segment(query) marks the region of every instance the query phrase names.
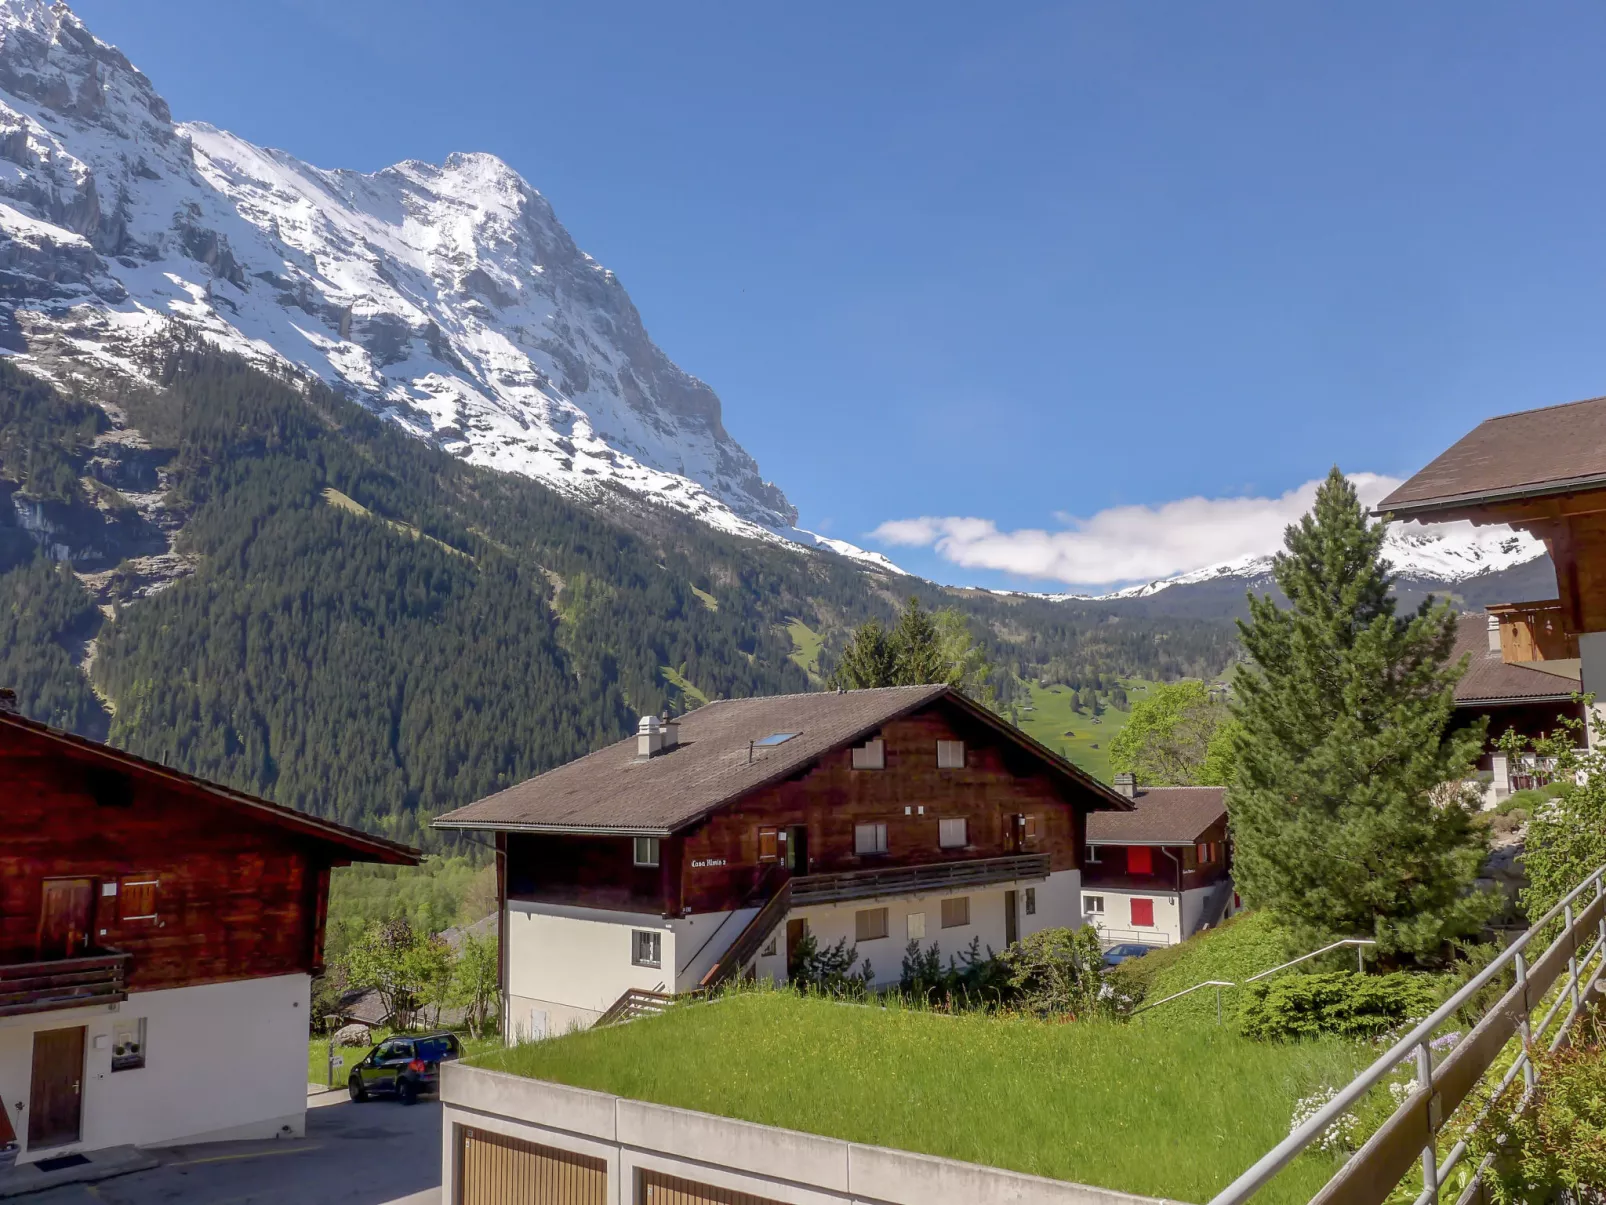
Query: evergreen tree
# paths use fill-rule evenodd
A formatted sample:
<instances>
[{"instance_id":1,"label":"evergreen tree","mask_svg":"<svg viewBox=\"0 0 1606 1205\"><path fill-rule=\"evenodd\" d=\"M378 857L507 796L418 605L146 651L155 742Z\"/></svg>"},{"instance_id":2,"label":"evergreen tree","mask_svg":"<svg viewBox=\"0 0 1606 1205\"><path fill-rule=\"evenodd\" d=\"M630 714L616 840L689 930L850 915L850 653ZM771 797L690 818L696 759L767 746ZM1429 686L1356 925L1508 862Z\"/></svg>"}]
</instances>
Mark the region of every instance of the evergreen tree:
<instances>
[{"instance_id":1,"label":"evergreen tree","mask_svg":"<svg viewBox=\"0 0 1606 1205\"><path fill-rule=\"evenodd\" d=\"M948 682L954 668L944 654L942 635L932 614L923 608L917 597L911 597L890 638L897 663L897 685L924 685Z\"/></svg>"},{"instance_id":2,"label":"evergreen tree","mask_svg":"<svg viewBox=\"0 0 1606 1205\"><path fill-rule=\"evenodd\" d=\"M849 640L827 684L834 689L864 689L886 687L899 684L899 662L890 635L879 621L871 619L860 626Z\"/></svg>"},{"instance_id":3,"label":"evergreen tree","mask_svg":"<svg viewBox=\"0 0 1606 1205\"><path fill-rule=\"evenodd\" d=\"M1273 909L1305 939L1371 935L1385 956L1430 956L1475 931L1493 911L1493 896L1472 890L1486 852L1462 793L1449 786L1465 777L1483 743L1483 725L1451 729L1454 687L1466 665L1449 662L1455 636L1455 613L1430 599L1409 616L1396 615L1388 563L1380 557L1385 527L1369 522L1351 485L1335 467L1318 491L1313 511L1289 528L1272 572L1291 607L1280 610L1269 596L1249 597L1250 622L1239 627L1251 663L1240 674L1234 712L1241 725L1234 739L1238 767L1229 803L1236 844L1236 882L1246 901Z\"/></svg>"}]
</instances>

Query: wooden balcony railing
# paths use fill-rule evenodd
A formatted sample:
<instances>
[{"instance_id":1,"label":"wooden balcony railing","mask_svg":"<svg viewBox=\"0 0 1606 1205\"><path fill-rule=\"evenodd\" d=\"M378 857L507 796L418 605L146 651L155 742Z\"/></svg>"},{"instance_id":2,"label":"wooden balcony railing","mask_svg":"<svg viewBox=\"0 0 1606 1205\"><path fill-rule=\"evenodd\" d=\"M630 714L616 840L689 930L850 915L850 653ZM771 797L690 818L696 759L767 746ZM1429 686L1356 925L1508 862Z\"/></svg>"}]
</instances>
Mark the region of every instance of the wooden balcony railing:
<instances>
[{"instance_id":1,"label":"wooden balcony railing","mask_svg":"<svg viewBox=\"0 0 1606 1205\"><path fill-rule=\"evenodd\" d=\"M993 858L912 866L799 876L790 880L792 906L847 901L1031 879L1043 879L1049 876L1050 860L1048 854L1027 854Z\"/></svg>"},{"instance_id":2,"label":"wooden balcony railing","mask_svg":"<svg viewBox=\"0 0 1606 1205\"><path fill-rule=\"evenodd\" d=\"M0 965L0 1017L11 1016L119 1002L127 999L126 973L130 955L120 951L99 951L76 957Z\"/></svg>"}]
</instances>

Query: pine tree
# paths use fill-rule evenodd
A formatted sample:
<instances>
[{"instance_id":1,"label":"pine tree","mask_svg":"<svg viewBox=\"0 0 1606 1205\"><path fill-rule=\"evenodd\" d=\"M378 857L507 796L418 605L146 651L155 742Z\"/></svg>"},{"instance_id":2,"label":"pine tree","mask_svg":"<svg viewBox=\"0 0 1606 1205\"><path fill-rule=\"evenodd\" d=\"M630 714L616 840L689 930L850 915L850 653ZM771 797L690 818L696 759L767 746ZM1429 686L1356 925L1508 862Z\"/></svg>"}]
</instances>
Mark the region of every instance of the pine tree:
<instances>
[{"instance_id":1,"label":"pine tree","mask_svg":"<svg viewBox=\"0 0 1606 1205\"><path fill-rule=\"evenodd\" d=\"M1236 853L1235 881L1246 901L1273 909L1305 941L1342 936L1373 936L1384 956L1432 957L1450 941L1473 934L1493 910L1493 897L1473 890L1486 851L1461 792L1448 785L1463 780L1482 746L1483 726L1451 729L1454 687L1466 664L1450 662L1456 618L1449 606L1428 600L1409 616L1396 615L1388 563L1380 557L1385 527L1368 521L1351 484L1334 468L1317 494L1314 510L1289 528L1272 572L1290 607L1282 610L1267 596L1249 598L1250 621L1239 628L1250 661L1237 681L1236 779L1229 798Z\"/></svg>"},{"instance_id":2,"label":"pine tree","mask_svg":"<svg viewBox=\"0 0 1606 1205\"><path fill-rule=\"evenodd\" d=\"M932 614L924 609L917 598L912 596L891 636L897 662L898 685L924 685L948 682L954 668L944 653L942 635Z\"/></svg>"},{"instance_id":3,"label":"pine tree","mask_svg":"<svg viewBox=\"0 0 1606 1205\"><path fill-rule=\"evenodd\" d=\"M860 626L849 640L827 684L834 689L862 689L886 687L899 684L899 664L891 636L879 621L871 619Z\"/></svg>"}]
</instances>

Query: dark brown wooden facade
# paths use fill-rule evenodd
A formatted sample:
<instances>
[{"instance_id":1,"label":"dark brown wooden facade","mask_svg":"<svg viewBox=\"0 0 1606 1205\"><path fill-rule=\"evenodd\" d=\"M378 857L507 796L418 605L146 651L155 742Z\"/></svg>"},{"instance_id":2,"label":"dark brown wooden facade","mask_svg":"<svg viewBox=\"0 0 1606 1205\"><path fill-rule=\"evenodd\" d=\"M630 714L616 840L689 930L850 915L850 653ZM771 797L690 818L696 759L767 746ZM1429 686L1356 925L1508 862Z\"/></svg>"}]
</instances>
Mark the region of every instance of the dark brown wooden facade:
<instances>
[{"instance_id":1,"label":"dark brown wooden facade","mask_svg":"<svg viewBox=\"0 0 1606 1205\"><path fill-rule=\"evenodd\" d=\"M1053 872L1080 866L1087 811L1100 802L1050 767L1043 757L944 700L891 721L863 739L883 742L883 768L854 769L852 747L833 749L787 780L763 786L659 841L659 867L636 867L633 837L507 833L507 890L509 899L675 916L734 909L768 896L788 877L943 864L1021 854L1046 854ZM855 828L869 824L886 825L885 853L856 853ZM964 743L963 767L939 768L938 741ZM965 821L965 845L945 848L941 842L941 821Z\"/></svg>"},{"instance_id":2,"label":"dark brown wooden facade","mask_svg":"<svg viewBox=\"0 0 1606 1205\"><path fill-rule=\"evenodd\" d=\"M214 788L126 755L7 715L0 722L0 966L75 959L107 950L122 953L126 991L141 991L294 973L316 973L321 967L330 868L356 861L416 862L415 852Z\"/></svg>"}]
</instances>

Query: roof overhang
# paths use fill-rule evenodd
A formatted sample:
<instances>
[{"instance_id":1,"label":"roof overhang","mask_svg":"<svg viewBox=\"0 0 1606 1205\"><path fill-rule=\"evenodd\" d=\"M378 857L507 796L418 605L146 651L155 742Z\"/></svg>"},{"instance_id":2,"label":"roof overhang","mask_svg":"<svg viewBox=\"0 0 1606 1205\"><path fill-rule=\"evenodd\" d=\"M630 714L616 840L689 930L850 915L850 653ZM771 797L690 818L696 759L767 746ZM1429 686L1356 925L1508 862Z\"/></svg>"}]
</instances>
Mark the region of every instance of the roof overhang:
<instances>
[{"instance_id":1,"label":"roof overhang","mask_svg":"<svg viewBox=\"0 0 1606 1205\"><path fill-rule=\"evenodd\" d=\"M1574 702L1576 692L1546 695L1497 697L1457 699L1454 705L1456 709L1474 710L1494 706Z\"/></svg>"},{"instance_id":2,"label":"roof overhang","mask_svg":"<svg viewBox=\"0 0 1606 1205\"><path fill-rule=\"evenodd\" d=\"M672 836L676 830L667 828L590 826L510 822L454 821L447 819L432 820L432 827L445 830L569 835L574 836L610 836L625 837L646 836L662 838Z\"/></svg>"},{"instance_id":3,"label":"roof overhang","mask_svg":"<svg viewBox=\"0 0 1606 1205\"><path fill-rule=\"evenodd\" d=\"M64 752L81 759L110 764L144 778L209 796L228 807L250 814L272 826L340 847L350 856L335 862L368 861L397 865L418 865L422 853L411 847L381 838L175 770L144 758L13 713L0 713L0 726L12 727L63 747Z\"/></svg>"},{"instance_id":4,"label":"roof overhang","mask_svg":"<svg viewBox=\"0 0 1606 1205\"><path fill-rule=\"evenodd\" d=\"M1438 521L1471 517L1460 512L1473 511L1503 503L1530 501L1536 499L1606 489L1606 474L1594 474L1586 476L1532 483L1410 501L1392 502L1387 498L1371 512L1374 517L1402 520L1423 519ZM1495 521L1505 522L1504 518Z\"/></svg>"},{"instance_id":5,"label":"roof overhang","mask_svg":"<svg viewBox=\"0 0 1606 1205\"><path fill-rule=\"evenodd\" d=\"M1123 847L1144 846L1157 848L1178 847L1197 844L1208 828L1190 837L1171 837L1160 839L1130 839L1117 837L1103 838L1087 838L1085 844L1090 846L1105 847L1112 846Z\"/></svg>"}]
</instances>

